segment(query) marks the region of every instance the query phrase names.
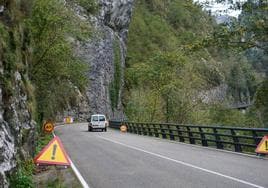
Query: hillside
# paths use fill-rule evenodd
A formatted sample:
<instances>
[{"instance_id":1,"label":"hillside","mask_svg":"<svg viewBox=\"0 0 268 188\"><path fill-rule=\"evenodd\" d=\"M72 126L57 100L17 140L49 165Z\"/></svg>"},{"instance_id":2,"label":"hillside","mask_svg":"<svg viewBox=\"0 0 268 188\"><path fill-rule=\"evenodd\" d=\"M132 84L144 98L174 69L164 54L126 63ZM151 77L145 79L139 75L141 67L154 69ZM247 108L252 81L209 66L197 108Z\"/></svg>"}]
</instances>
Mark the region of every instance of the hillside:
<instances>
[{"instance_id":1,"label":"hillside","mask_svg":"<svg viewBox=\"0 0 268 188\"><path fill-rule=\"evenodd\" d=\"M111 0L1 0L0 6L0 188L22 184L26 187L33 187L32 180L33 167L32 158L45 143L43 139L42 125L46 119L61 121L66 116L73 116L76 121L84 121L92 114L99 113L104 114L110 119L127 119L132 121L163 122L172 122L190 124L217 124L221 126L267 127L268 108L267 79L267 4L263 1L247 1L242 7L242 12L238 19L231 19L227 25L217 23L214 17L193 1L169 0L123 0L119 1ZM248 109L238 110L242 104Z\"/></svg>"},{"instance_id":2,"label":"hillside","mask_svg":"<svg viewBox=\"0 0 268 188\"><path fill-rule=\"evenodd\" d=\"M206 45L206 40L208 36L212 36L219 32L221 28L212 17L203 11L201 7L190 1L145 1L141 0L136 2L132 21L130 27L128 43L128 51L126 65L126 73L125 104L127 117L132 120L141 121L165 121L185 123L224 124L235 124L243 126L259 126L259 122L254 115L254 110L243 116L239 111L230 109L234 106L241 104L251 104L255 94L259 76L248 61L245 55L238 50L211 45ZM216 42L220 45L220 40Z\"/></svg>"}]
</instances>

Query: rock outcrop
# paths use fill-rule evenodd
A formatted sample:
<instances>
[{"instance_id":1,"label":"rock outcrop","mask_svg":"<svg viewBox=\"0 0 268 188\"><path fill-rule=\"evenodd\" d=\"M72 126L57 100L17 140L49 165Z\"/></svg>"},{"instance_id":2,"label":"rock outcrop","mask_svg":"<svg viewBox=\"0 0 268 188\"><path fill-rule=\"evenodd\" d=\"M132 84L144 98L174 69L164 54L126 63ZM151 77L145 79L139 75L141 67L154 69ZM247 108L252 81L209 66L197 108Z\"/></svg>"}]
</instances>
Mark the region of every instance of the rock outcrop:
<instances>
[{"instance_id":1,"label":"rock outcrop","mask_svg":"<svg viewBox=\"0 0 268 188\"><path fill-rule=\"evenodd\" d=\"M125 64L126 48L127 35L133 7L134 0L99 0L99 11L96 16L88 15L82 7L76 7L75 10L81 19L87 20L89 24L94 26L94 33L90 40L81 42L76 40L75 45L76 53L86 62L90 64L90 69L88 75L90 82L86 92L86 96L82 98L78 107L64 114L73 115L76 119L85 120L90 114L97 113L105 114L110 118L123 118L123 112L121 100L121 95L123 87L123 72Z\"/></svg>"},{"instance_id":2,"label":"rock outcrop","mask_svg":"<svg viewBox=\"0 0 268 188\"><path fill-rule=\"evenodd\" d=\"M80 120L84 120L92 113L101 113L105 114L110 118L118 118L123 116L123 112L121 100L121 95L123 87L123 71L125 64L127 34L133 6L133 0L99 0L99 12L94 16L89 14L81 7L73 7L80 18L87 21L89 25L94 26L94 36L87 41L75 41L74 44L77 55L90 65L90 70L88 74L90 82L85 95L78 92L80 97L78 106L67 112ZM31 85L27 76L28 59L27 55L31 56L26 43L25 36L26 32L20 24L15 14L20 11L21 2L11 3L0 3L0 31L1 35L0 42L0 76L1 80L0 85L0 187L8 187L7 175L16 167L17 159L26 159L32 155L34 151L35 123L32 119L30 99ZM7 52L13 53L14 57L12 63L8 58ZM15 18L16 22L12 23ZM5 45L9 43L13 45Z\"/></svg>"},{"instance_id":3,"label":"rock outcrop","mask_svg":"<svg viewBox=\"0 0 268 188\"><path fill-rule=\"evenodd\" d=\"M24 44L24 34L23 27L20 27L18 22L13 21L13 19L18 19L13 16L14 11L19 11L19 0L18 3L7 3L3 5L0 4L1 9L0 13L0 31L1 35L0 42L0 187L8 187L7 175L16 167L17 159L28 159L34 153L34 130L35 124L30 113L29 100L29 94L27 90L27 71L23 68L27 67L27 44Z\"/></svg>"}]
</instances>

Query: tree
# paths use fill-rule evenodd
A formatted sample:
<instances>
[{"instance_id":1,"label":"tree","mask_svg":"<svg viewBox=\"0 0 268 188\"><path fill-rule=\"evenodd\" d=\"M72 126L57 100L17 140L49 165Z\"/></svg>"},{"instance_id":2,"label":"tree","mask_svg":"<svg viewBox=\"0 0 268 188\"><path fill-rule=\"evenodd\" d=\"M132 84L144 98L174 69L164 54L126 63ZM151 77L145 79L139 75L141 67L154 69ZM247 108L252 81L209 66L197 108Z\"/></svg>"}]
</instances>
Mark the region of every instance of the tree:
<instances>
[{"instance_id":1,"label":"tree","mask_svg":"<svg viewBox=\"0 0 268 188\"><path fill-rule=\"evenodd\" d=\"M77 88L78 89L83 90L87 83L86 73L87 71L87 65L80 61L74 54L71 43L68 39L68 37L75 36L76 33L79 33L79 24L80 24L74 15L71 9L67 7L67 6L63 0L35 0L33 6L31 18L28 21L29 29L31 34L33 50L33 57L29 67L30 78L34 84L36 89L35 90L37 102L37 106L40 122L44 118L55 118L56 112L61 111L67 107L75 98Z\"/></svg>"},{"instance_id":2,"label":"tree","mask_svg":"<svg viewBox=\"0 0 268 188\"><path fill-rule=\"evenodd\" d=\"M143 111L143 113L139 114L139 118L149 121L153 121L157 120L160 121L186 123L186 122L190 121L191 113L196 109L195 107L199 104L198 93L202 90L204 85L206 82L198 72L196 68L189 61L186 57L176 52L160 52L152 56L146 63L138 64L130 69L127 75L131 75L131 79L138 85L135 88L139 87L138 92L132 90L133 95L129 101L127 111L132 118L133 117L132 113L138 114L133 110L138 109Z\"/></svg>"}]
</instances>

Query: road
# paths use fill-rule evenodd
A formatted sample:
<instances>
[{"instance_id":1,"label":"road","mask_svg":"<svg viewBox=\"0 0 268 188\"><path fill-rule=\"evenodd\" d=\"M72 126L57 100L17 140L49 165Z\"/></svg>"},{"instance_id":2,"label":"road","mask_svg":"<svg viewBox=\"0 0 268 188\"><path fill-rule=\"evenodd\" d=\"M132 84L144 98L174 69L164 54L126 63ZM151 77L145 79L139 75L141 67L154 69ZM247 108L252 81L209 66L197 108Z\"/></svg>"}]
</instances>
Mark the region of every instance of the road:
<instances>
[{"instance_id":1,"label":"road","mask_svg":"<svg viewBox=\"0 0 268 188\"><path fill-rule=\"evenodd\" d=\"M191 188L203 188L207 187L216 188L245 188L249 187L268 188L268 160L231 153L214 150L171 141L125 133L110 129L106 132L87 132L87 124L83 124L75 124L63 126L56 129L56 134L60 137L69 156L91 188Z\"/></svg>"}]
</instances>

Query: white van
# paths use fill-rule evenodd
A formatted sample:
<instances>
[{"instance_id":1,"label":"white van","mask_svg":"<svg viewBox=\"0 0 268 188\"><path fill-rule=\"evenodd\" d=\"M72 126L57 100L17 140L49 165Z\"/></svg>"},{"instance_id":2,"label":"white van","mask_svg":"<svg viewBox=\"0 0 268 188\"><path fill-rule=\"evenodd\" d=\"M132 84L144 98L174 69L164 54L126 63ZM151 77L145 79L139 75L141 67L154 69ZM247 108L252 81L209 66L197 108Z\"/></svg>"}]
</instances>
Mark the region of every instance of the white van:
<instances>
[{"instance_id":1,"label":"white van","mask_svg":"<svg viewBox=\"0 0 268 188\"><path fill-rule=\"evenodd\" d=\"M106 119L105 115L101 114L95 114L90 116L92 117L88 119L89 122L88 127L88 131L91 131L95 129L101 129L101 130L106 132L107 131L108 123L107 119Z\"/></svg>"}]
</instances>

